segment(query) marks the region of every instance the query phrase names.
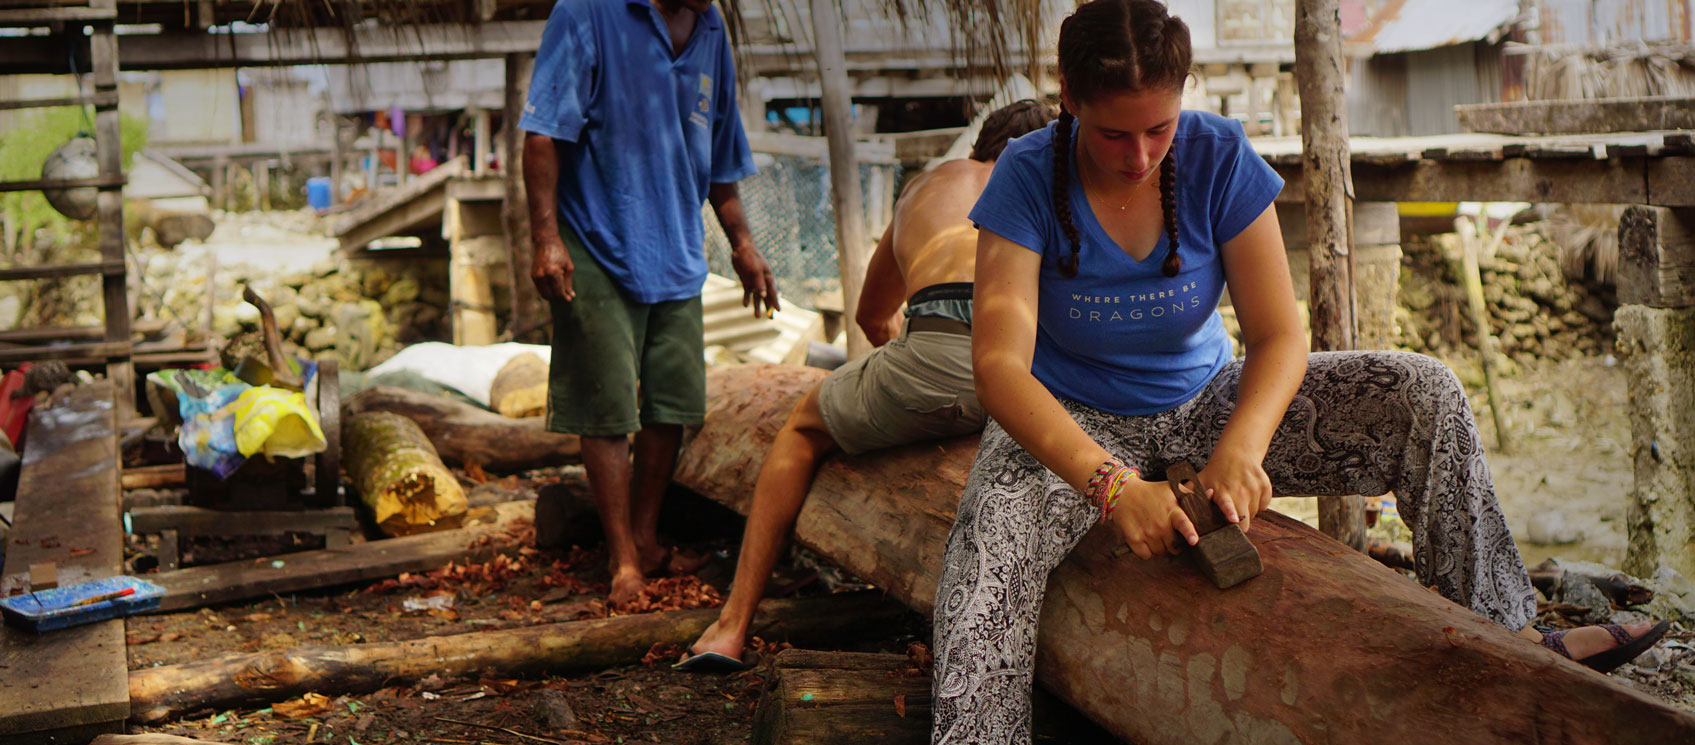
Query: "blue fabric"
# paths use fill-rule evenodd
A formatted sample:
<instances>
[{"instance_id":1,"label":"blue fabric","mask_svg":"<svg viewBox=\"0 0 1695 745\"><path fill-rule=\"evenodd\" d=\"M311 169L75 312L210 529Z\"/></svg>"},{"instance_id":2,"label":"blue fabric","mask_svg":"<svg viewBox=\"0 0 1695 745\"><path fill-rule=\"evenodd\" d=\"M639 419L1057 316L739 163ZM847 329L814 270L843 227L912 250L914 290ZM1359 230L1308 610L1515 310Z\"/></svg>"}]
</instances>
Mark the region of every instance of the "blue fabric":
<instances>
[{"instance_id":1,"label":"blue fabric","mask_svg":"<svg viewBox=\"0 0 1695 745\"><path fill-rule=\"evenodd\" d=\"M1121 415L1143 415L1168 410L1196 396L1231 357L1231 345L1217 310L1224 283L1220 246L1239 234L1271 204L1284 182L1250 146L1239 122L1204 112L1182 111L1172 148L1177 164L1177 203L1182 271L1173 279L1160 272L1169 242L1164 234L1146 260L1135 262L1108 237L1095 218L1073 164L1069 192L1071 209L1081 240L1079 273L1071 279L1060 275L1057 261L1072 251L1053 208L1053 124L1009 143L970 217L979 226L1043 255L1033 373L1055 396Z\"/></svg>"},{"instance_id":2,"label":"blue fabric","mask_svg":"<svg viewBox=\"0 0 1695 745\"><path fill-rule=\"evenodd\" d=\"M674 58L664 20L647 0L558 0L544 28L520 129L554 138L559 160L558 209L562 226L576 232L596 261L639 303L655 303L699 296L707 272L701 211L711 183L732 183L756 172L737 108L733 58L718 8L701 15L681 55Z\"/></svg>"}]
</instances>

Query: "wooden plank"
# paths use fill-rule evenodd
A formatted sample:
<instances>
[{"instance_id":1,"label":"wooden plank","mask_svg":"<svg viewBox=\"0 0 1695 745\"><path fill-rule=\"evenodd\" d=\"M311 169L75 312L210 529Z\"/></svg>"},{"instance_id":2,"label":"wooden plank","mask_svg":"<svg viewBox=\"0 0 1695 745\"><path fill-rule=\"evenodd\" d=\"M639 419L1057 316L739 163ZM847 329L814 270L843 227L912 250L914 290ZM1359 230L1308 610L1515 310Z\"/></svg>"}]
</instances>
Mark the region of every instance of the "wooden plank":
<instances>
[{"instance_id":1,"label":"wooden plank","mask_svg":"<svg viewBox=\"0 0 1695 745\"><path fill-rule=\"evenodd\" d=\"M19 482L11 544L7 545L6 574L0 578L0 595L28 587L24 566L47 561L56 564L62 586L118 575L122 567L123 547L113 389L107 381L75 387L51 408L32 412ZM128 716L127 664L122 620L112 620L37 635L8 627L0 630L0 735L47 741L53 729L108 726Z\"/></svg>"},{"instance_id":2,"label":"wooden plank","mask_svg":"<svg viewBox=\"0 0 1695 745\"><path fill-rule=\"evenodd\" d=\"M0 101L0 110L10 110L34 108L45 108L81 105L99 105L107 103L116 105L118 101L116 93L110 92L102 93L98 92L90 95L66 97L27 99L23 99L8 101Z\"/></svg>"},{"instance_id":3,"label":"wooden plank","mask_svg":"<svg viewBox=\"0 0 1695 745\"><path fill-rule=\"evenodd\" d=\"M1523 742L1526 732L1555 732L1561 742L1663 743L1695 741L1695 715L1550 653L1292 519L1269 511L1254 521L1251 538L1263 555L1265 575L1226 591L1215 590L1184 556L1144 561L1111 558L1121 540L1109 525L1092 530L1049 577L1037 633L1035 675L1043 685L1120 738L1143 745L1234 742L1423 743L1439 728L1445 745ZM978 448L975 437L825 460L795 524L795 539L922 613L932 611L955 507ZM761 462L794 402L824 376L824 371L790 366L750 365L709 370L707 419L679 455L676 481L737 511L747 511Z\"/></svg>"},{"instance_id":4,"label":"wooden plank","mask_svg":"<svg viewBox=\"0 0 1695 745\"><path fill-rule=\"evenodd\" d=\"M402 234L440 221L447 197L447 184L466 170L467 159L463 155L444 164L400 187L379 195L338 220L332 228L343 250L359 249L379 238Z\"/></svg>"},{"instance_id":5,"label":"wooden plank","mask_svg":"<svg viewBox=\"0 0 1695 745\"><path fill-rule=\"evenodd\" d=\"M291 532L323 534L327 531L356 529L358 525L353 507L335 507L297 511L226 511L187 506L155 506L133 508L129 512L132 533L154 533L174 529L182 536L227 535L279 535Z\"/></svg>"},{"instance_id":6,"label":"wooden plank","mask_svg":"<svg viewBox=\"0 0 1695 745\"><path fill-rule=\"evenodd\" d=\"M0 181L0 192L27 191L37 191L53 189L64 189L90 187L114 188L123 186L126 182L122 177L101 176L81 179L44 179L9 181Z\"/></svg>"},{"instance_id":7,"label":"wooden plank","mask_svg":"<svg viewBox=\"0 0 1695 745\"><path fill-rule=\"evenodd\" d=\"M389 577L405 572L418 572L438 568L450 561L479 561L506 549L516 550L517 546L503 547L483 538L499 534L518 520L531 520L534 512L533 501L497 504L493 522L444 531L352 544L347 546L288 554L276 557L189 568L156 574L149 578L167 590L158 613Z\"/></svg>"},{"instance_id":8,"label":"wooden plank","mask_svg":"<svg viewBox=\"0 0 1695 745\"><path fill-rule=\"evenodd\" d=\"M776 155L787 155L825 160L830 157L828 138L795 135L777 132L749 132L748 137L751 151ZM894 145L887 142L855 138L854 143L854 156L857 162L876 164L898 164Z\"/></svg>"},{"instance_id":9,"label":"wooden plank","mask_svg":"<svg viewBox=\"0 0 1695 745\"><path fill-rule=\"evenodd\" d=\"M86 263L0 268L0 281L27 280L101 274L123 274L126 268L122 262L88 262Z\"/></svg>"},{"instance_id":10,"label":"wooden plank","mask_svg":"<svg viewBox=\"0 0 1695 745\"><path fill-rule=\"evenodd\" d=\"M872 742L888 745L925 745L931 741L931 677L902 675L911 664L905 655L790 649L779 653L755 711L751 745L843 745Z\"/></svg>"},{"instance_id":11,"label":"wooden plank","mask_svg":"<svg viewBox=\"0 0 1695 745\"><path fill-rule=\"evenodd\" d=\"M1459 105L1454 107L1461 126L1469 131L1518 135L1535 134L1606 133L1624 131L1641 131L1695 129L1695 98L1679 96L1652 96L1648 97L1527 101Z\"/></svg>"},{"instance_id":12,"label":"wooden plank","mask_svg":"<svg viewBox=\"0 0 1695 745\"><path fill-rule=\"evenodd\" d=\"M44 25L55 22L83 22L116 19L116 8L104 8L67 6L60 7L0 9L0 26L31 25Z\"/></svg>"},{"instance_id":13,"label":"wooden plank","mask_svg":"<svg viewBox=\"0 0 1695 745\"><path fill-rule=\"evenodd\" d=\"M1695 209L1675 210L1634 205L1625 211L1619 225L1619 263L1617 283L1620 304L1667 308L1695 307Z\"/></svg>"},{"instance_id":14,"label":"wooden plank","mask_svg":"<svg viewBox=\"0 0 1695 745\"><path fill-rule=\"evenodd\" d=\"M37 347L17 348L0 350L0 364L9 364L19 362L50 360L94 359L101 360L120 355L126 356L131 348L130 343L126 341L116 343L104 342Z\"/></svg>"},{"instance_id":15,"label":"wooden plank","mask_svg":"<svg viewBox=\"0 0 1695 745\"><path fill-rule=\"evenodd\" d=\"M1670 158L1623 160L1601 160L1512 158L1499 161L1447 161L1421 160L1394 167L1382 167L1358 163L1352 167L1356 201L1495 201L1636 203L1672 207L1695 206L1695 189L1678 188L1672 175L1677 168L1689 168L1695 159ZM1304 177L1300 168L1273 164L1286 183L1276 200L1286 202L1302 201ZM1666 172L1667 187L1650 194L1645 161Z\"/></svg>"},{"instance_id":16,"label":"wooden plank","mask_svg":"<svg viewBox=\"0 0 1695 745\"><path fill-rule=\"evenodd\" d=\"M1643 203L1653 205L1669 207L1684 207L1695 206L1695 156L1650 158L1646 162L1646 197Z\"/></svg>"}]
</instances>

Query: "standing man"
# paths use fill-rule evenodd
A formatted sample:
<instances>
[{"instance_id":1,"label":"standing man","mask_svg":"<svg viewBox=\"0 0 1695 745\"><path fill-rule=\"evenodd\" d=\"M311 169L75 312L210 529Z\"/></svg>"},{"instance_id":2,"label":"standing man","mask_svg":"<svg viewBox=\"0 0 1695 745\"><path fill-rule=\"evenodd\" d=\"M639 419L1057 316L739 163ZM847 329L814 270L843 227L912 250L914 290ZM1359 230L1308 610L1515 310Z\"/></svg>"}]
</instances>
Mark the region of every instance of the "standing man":
<instances>
[{"instance_id":1,"label":"standing man","mask_svg":"<svg viewBox=\"0 0 1695 745\"><path fill-rule=\"evenodd\" d=\"M701 293L707 272L700 206L709 200L732 246L732 262L756 317L779 308L773 274L753 242L734 183L756 171L736 103L733 60L722 17L709 0L560 0L549 15L519 127L526 132L523 166L532 224L532 280L551 306L554 328L547 429L581 436L584 463L605 532L611 573L610 604L625 605L642 597L645 575L663 566L668 554L655 535L660 501L671 478L683 427L702 423L705 414L705 381ZM633 475L628 434L635 432Z\"/></svg>"}]
</instances>

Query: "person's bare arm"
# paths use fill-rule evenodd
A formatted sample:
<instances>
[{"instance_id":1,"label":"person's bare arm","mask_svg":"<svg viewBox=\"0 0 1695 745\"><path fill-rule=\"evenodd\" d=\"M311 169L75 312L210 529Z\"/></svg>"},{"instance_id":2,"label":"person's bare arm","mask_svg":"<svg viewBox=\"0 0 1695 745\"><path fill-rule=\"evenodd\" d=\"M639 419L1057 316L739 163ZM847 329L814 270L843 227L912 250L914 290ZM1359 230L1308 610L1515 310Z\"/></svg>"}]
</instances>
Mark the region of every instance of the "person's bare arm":
<instances>
[{"instance_id":1,"label":"person's bare arm","mask_svg":"<svg viewBox=\"0 0 1695 745\"><path fill-rule=\"evenodd\" d=\"M907 296L905 281L894 253L894 226L892 222L885 231L869 261L856 310L856 322L864 331L869 342L874 346L881 346L900 334L899 308Z\"/></svg>"},{"instance_id":2,"label":"person's bare arm","mask_svg":"<svg viewBox=\"0 0 1695 745\"><path fill-rule=\"evenodd\" d=\"M732 264L744 288L743 307L752 306L754 317L767 317L769 313L780 309L773 272L754 244L752 234L747 224L736 183L711 183L708 198L731 245Z\"/></svg>"},{"instance_id":3,"label":"person's bare arm","mask_svg":"<svg viewBox=\"0 0 1695 745\"><path fill-rule=\"evenodd\" d=\"M522 165L531 224L532 244L531 278L541 296L551 301L570 302L575 296L571 281L574 267L558 231L557 210L558 161L554 140L546 135L529 133L525 135Z\"/></svg>"},{"instance_id":4,"label":"person's bare arm","mask_svg":"<svg viewBox=\"0 0 1695 745\"><path fill-rule=\"evenodd\" d=\"M1273 436L1303 378L1307 363L1307 340L1300 323L1275 208L1269 206L1246 230L1222 246L1225 275L1233 306L1237 309L1245 352L1237 403L1201 476L1202 484L1213 491L1213 497L1227 516L1237 515L1244 530L1249 529L1251 517L1268 506L1273 492L1262 463Z\"/></svg>"},{"instance_id":5,"label":"person's bare arm","mask_svg":"<svg viewBox=\"0 0 1695 745\"><path fill-rule=\"evenodd\" d=\"M1044 385L1032 374L1039 292L1040 255L987 230L980 230L975 276L972 343L973 370L978 398L986 412L1023 448L1072 487L1083 492L1092 474L1111 455L1085 432ZM1137 556L1144 558L1180 550L1174 536L1179 532L1192 545L1199 537L1163 483L1136 480L1122 493L1113 522Z\"/></svg>"}]
</instances>

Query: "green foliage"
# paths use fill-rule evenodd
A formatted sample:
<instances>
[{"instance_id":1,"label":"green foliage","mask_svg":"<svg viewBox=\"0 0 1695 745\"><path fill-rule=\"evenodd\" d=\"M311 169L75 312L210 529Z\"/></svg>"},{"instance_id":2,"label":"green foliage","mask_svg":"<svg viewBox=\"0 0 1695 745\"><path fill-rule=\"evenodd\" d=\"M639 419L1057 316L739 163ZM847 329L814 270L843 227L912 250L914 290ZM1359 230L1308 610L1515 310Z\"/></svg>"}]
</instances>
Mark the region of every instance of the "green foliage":
<instances>
[{"instance_id":1,"label":"green foliage","mask_svg":"<svg viewBox=\"0 0 1695 745\"><path fill-rule=\"evenodd\" d=\"M32 180L41 178L41 168L52 151L79 134L93 135L93 111L76 107L59 107L40 110L11 131L0 133L0 180ZM10 219L11 236L5 236L7 244L15 236L29 236L44 227L62 239L79 230L81 225L56 213L39 191L0 193L0 212ZM128 165L134 153L146 145L148 125L146 120L120 115L123 162Z\"/></svg>"}]
</instances>

